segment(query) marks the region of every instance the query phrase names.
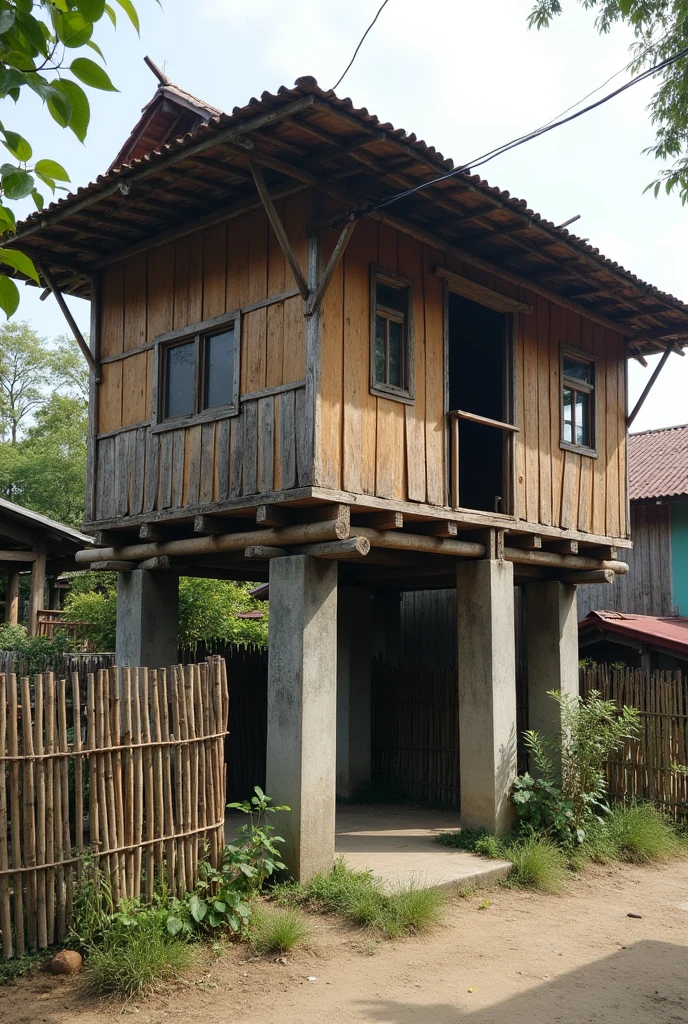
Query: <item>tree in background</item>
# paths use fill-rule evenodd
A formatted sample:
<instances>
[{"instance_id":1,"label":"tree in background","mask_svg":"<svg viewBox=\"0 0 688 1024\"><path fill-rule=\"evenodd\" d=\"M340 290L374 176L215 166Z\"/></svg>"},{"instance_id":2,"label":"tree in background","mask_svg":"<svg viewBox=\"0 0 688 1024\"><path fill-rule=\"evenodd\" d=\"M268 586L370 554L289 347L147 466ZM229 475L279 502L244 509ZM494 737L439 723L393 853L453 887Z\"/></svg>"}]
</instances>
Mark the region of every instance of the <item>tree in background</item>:
<instances>
[{"instance_id":1,"label":"tree in background","mask_svg":"<svg viewBox=\"0 0 688 1024\"><path fill-rule=\"evenodd\" d=\"M116 7L102 0L0 0L0 100L11 99L15 104L28 89L42 100L53 120L62 127L71 129L80 141L84 142L90 121L89 101L82 86L108 91L117 91L102 67L83 53L90 52L105 63L104 53L92 37L104 19L116 27L117 19ZM11 110L3 110L0 125L1 142L12 159L0 164L0 234L15 231L15 217L7 202L22 200L31 196L38 210L43 209L44 197L38 186L45 186L53 193L60 187L56 182L69 182L68 173L56 160L46 158L34 160L32 145L16 129L23 119ZM38 274L30 258L17 250L0 247L0 262L39 284ZM19 305L19 290L12 279L0 274L0 306L9 318ZM139 32L138 13L132 0L112 0Z\"/></svg>"},{"instance_id":2,"label":"tree in background","mask_svg":"<svg viewBox=\"0 0 688 1024\"><path fill-rule=\"evenodd\" d=\"M614 23L624 23L632 28L637 41L631 47L632 59L627 68L634 74L658 64L688 47L688 0L578 0L585 8L597 11L595 26L600 34L608 33ZM653 189L656 197L663 185L667 194L677 189L683 204L688 200L688 53L659 72L660 84L649 105L650 119L656 130L656 141L646 151L662 162L672 161L671 166L662 169L655 180L648 185L646 190ZM562 13L562 0L537 0L529 18L529 25L539 29L549 26L554 18Z\"/></svg>"}]
</instances>

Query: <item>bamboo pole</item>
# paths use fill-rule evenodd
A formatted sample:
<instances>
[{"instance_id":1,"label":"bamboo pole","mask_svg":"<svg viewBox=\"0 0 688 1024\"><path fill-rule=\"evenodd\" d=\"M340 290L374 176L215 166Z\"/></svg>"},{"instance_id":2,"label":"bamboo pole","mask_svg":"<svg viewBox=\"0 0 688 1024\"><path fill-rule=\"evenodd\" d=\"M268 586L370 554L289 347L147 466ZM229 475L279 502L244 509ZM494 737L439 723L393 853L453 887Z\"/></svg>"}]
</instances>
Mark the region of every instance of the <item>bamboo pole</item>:
<instances>
[{"instance_id":1,"label":"bamboo pole","mask_svg":"<svg viewBox=\"0 0 688 1024\"><path fill-rule=\"evenodd\" d=\"M188 742L180 748L180 759L182 766L182 790L184 814L184 831L190 831L192 827L191 822L191 766ZM188 741L188 732L185 670L180 666L179 671L180 676L178 689L180 738ZM185 891L191 891L194 886L194 870L191 841L187 839L184 843L185 859Z\"/></svg>"},{"instance_id":2,"label":"bamboo pole","mask_svg":"<svg viewBox=\"0 0 688 1024\"><path fill-rule=\"evenodd\" d=\"M164 830L166 835L173 835L175 831L175 821L173 801L172 757L170 744L169 699L167 677L167 672L164 668L159 671L159 683L161 714L161 731L162 739L166 744L163 748L164 794L165 798L164 811ZM168 887L171 895L176 896L176 845L173 839L166 843L166 874Z\"/></svg>"},{"instance_id":3,"label":"bamboo pole","mask_svg":"<svg viewBox=\"0 0 688 1024\"><path fill-rule=\"evenodd\" d=\"M16 868L23 866L21 834L21 805L20 801L21 767L17 760L10 763L10 801L12 820L12 864ZM21 876L14 875L14 917L15 951L17 958L25 955L24 909L23 886ZM13 671L10 675L9 698L9 737L8 748L10 757L19 757L18 724L18 679Z\"/></svg>"},{"instance_id":4,"label":"bamboo pole","mask_svg":"<svg viewBox=\"0 0 688 1024\"><path fill-rule=\"evenodd\" d=\"M97 745L97 720L96 677L94 673L87 673L87 735L89 787L89 836L90 844L95 852L96 866L100 865L98 854L101 844L99 801L100 792L98 775L99 759L95 752Z\"/></svg>"},{"instance_id":5,"label":"bamboo pole","mask_svg":"<svg viewBox=\"0 0 688 1024\"><path fill-rule=\"evenodd\" d=\"M58 730L59 750L64 756L60 759L62 799L62 850L64 859L70 859L72 850L70 818L69 779L69 750L67 724L67 718L66 679L62 678L57 683ZM64 940L71 916L73 900L73 867L70 865L65 868L64 881L65 918L62 930L60 934L60 941ZM78 759L72 758L73 763Z\"/></svg>"},{"instance_id":6,"label":"bamboo pole","mask_svg":"<svg viewBox=\"0 0 688 1024\"><path fill-rule=\"evenodd\" d=\"M28 677L22 677L21 683L22 703L22 752L28 758L23 765L23 783L22 792L24 816L23 841L24 851L24 862L27 867L35 868L36 860L35 788L34 765L32 758L34 753L31 720L31 705L30 682ZM27 931L30 948L35 951L37 947L36 906L36 870L28 872L26 883L27 917Z\"/></svg>"},{"instance_id":7,"label":"bamboo pole","mask_svg":"<svg viewBox=\"0 0 688 1024\"><path fill-rule=\"evenodd\" d=\"M155 835L160 838L165 834L164 827L164 796L163 773L163 755L162 746L157 746L153 752L154 802L154 819ZM157 670L152 670L150 674L151 694L151 701L153 717L153 736L155 741L159 743L162 739L159 684ZM159 883L162 884L164 879L163 856L163 844L159 843L154 846L155 860Z\"/></svg>"},{"instance_id":8,"label":"bamboo pole","mask_svg":"<svg viewBox=\"0 0 688 1024\"><path fill-rule=\"evenodd\" d=\"M197 744L198 756L198 821L200 826L207 826L208 822L206 799L207 794L206 775L206 743L202 741ZM196 665L194 685L194 714L197 736L202 738L205 734L205 724L202 691L202 677L208 665ZM204 832L197 847L199 856L203 856L204 848L208 838L207 832Z\"/></svg>"},{"instance_id":9,"label":"bamboo pole","mask_svg":"<svg viewBox=\"0 0 688 1024\"><path fill-rule=\"evenodd\" d=\"M81 855L84 849L83 832L84 804L83 777L83 758L75 755L74 762L75 796L75 847L77 855ZM73 747L76 755L79 755L82 749L80 683L78 672L72 672L73 729ZM82 865L80 861L77 867L77 879L81 881Z\"/></svg>"},{"instance_id":10,"label":"bamboo pole","mask_svg":"<svg viewBox=\"0 0 688 1024\"><path fill-rule=\"evenodd\" d=\"M146 836L148 843L146 854L146 896L149 903L152 899L154 890L154 847L152 843L155 833L154 782L152 751L149 747L144 752L143 762L144 768L144 796ZM142 694L141 703L141 711L143 731L143 743L151 741L150 720L149 689L148 667L141 667Z\"/></svg>"},{"instance_id":11,"label":"bamboo pole","mask_svg":"<svg viewBox=\"0 0 688 1024\"><path fill-rule=\"evenodd\" d=\"M102 671L103 735L103 746L106 751L104 756L105 764L105 793L107 813L109 844L113 850L121 846L117 816L117 805L115 793L115 781L111 722L110 683L110 675L107 669ZM122 894L122 881L119 869L119 856L114 852L110 858L110 881L114 904L118 904Z\"/></svg>"},{"instance_id":12,"label":"bamboo pole","mask_svg":"<svg viewBox=\"0 0 688 1024\"><path fill-rule=\"evenodd\" d=\"M53 820L54 836L54 859L57 864L55 886L55 915L51 925L51 942L60 941L66 930L65 869L63 865L65 854L63 847L63 821L64 815L61 776L61 759L56 758L50 762L53 768L53 794L54 816ZM49 695L48 712L52 717L51 729L53 740L53 750L58 753L60 749L59 732L59 708L54 673L47 673L47 687Z\"/></svg>"},{"instance_id":13,"label":"bamboo pole","mask_svg":"<svg viewBox=\"0 0 688 1024\"><path fill-rule=\"evenodd\" d=\"M184 801L184 789L182 779L183 770L181 748L178 747L175 753L174 765L176 817L182 831L186 828L186 823ZM176 740L181 739L180 711L180 666L173 666L171 670L172 674L172 691L173 695L172 710L173 734ZM178 841L176 859L178 896L186 892L186 856L185 845Z\"/></svg>"},{"instance_id":14,"label":"bamboo pole","mask_svg":"<svg viewBox=\"0 0 688 1024\"><path fill-rule=\"evenodd\" d=\"M47 804L46 829L46 860L51 864L55 862L55 797L54 793L55 767L54 761L51 757L46 764L46 800ZM45 728L46 748L47 754L55 754L55 702L54 685L51 678L48 674L45 679ZM48 927L48 941L51 945L55 940L56 898L56 870L52 868L46 872L46 896Z\"/></svg>"},{"instance_id":15,"label":"bamboo pole","mask_svg":"<svg viewBox=\"0 0 688 1024\"><path fill-rule=\"evenodd\" d=\"M109 671L109 698L111 730L111 744L115 748L111 753L113 768L113 783L115 806L115 819L117 823L117 833L116 846L124 845L124 815L123 780L121 741L121 715L119 670L116 666L112 666ZM118 854L116 860L121 897L126 898L130 895L128 885L125 861L124 857Z\"/></svg>"},{"instance_id":16,"label":"bamboo pole","mask_svg":"<svg viewBox=\"0 0 688 1024\"><path fill-rule=\"evenodd\" d=\"M13 953L11 913L10 882L7 872L9 868L8 839L9 820L7 794L7 778L10 768L4 761L0 766L0 930L2 937L2 952L4 958L11 958ZM4 672L0 676L0 759L7 755L7 689L6 676Z\"/></svg>"},{"instance_id":17,"label":"bamboo pole","mask_svg":"<svg viewBox=\"0 0 688 1024\"><path fill-rule=\"evenodd\" d=\"M137 846L134 853L134 897L139 898L141 891L142 851L140 844L143 837L144 794L143 789L143 751L139 748L134 751L133 763L134 769L134 828L133 841ZM133 707L132 709L134 742L139 745L142 741L140 683L139 669L135 666L132 670Z\"/></svg>"},{"instance_id":18,"label":"bamboo pole","mask_svg":"<svg viewBox=\"0 0 688 1024\"><path fill-rule=\"evenodd\" d=\"M37 841L37 864L44 864L46 860L46 762L37 761L35 770L36 774ZM34 686L34 743L35 753L40 757L44 752L44 682L42 674L37 674ZM46 871L40 871L37 878L37 927L39 948L46 948L48 944L48 932L46 900Z\"/></svg>"},{"instance_id":19,"label":"bamboo pole","mask_svg":"<svg viewBox=\"0 0 688 1024\"><path fill-rule=\"evenodd\" d=\"M124 821L123 832L125 845L132 847L134 843L135 811L134 786L134 766L132 714L131 673L130 668L121 668L123 710L123 731L122 742L124 746ZM129 898L135 898L135 875L134 852L129 853L126 858L127 893Z\"/></svg>"},{"instance_id":20,"label":"bamboo pole","mask_svg":"<svg viewBox=\"0 0 688 1024\"><path fill-rule=\"evenodd\" d=\"M98 799L98 816L100 847L103 851L109 849L116 844L110 840L110 823L108 809L108 800L106 775L107 769L106 754L101 752L106 745L105 736L105 707L104 682L106 675L105 670L99 669L96 675L96 747L98 751L96 761L96 772ZM105 872L111 882L111 859L103 857L99 862L101 870Z\"/></svg>"}]
</instances>

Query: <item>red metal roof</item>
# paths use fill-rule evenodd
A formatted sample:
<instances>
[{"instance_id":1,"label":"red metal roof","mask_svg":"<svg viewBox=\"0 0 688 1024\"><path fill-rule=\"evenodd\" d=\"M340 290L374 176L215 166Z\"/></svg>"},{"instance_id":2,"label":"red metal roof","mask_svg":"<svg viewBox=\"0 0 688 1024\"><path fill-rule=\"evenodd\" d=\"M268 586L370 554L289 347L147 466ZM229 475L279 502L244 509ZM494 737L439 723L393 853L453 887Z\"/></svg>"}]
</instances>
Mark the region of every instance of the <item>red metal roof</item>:
<instances>
[{"instance_id":1,"label":"red metal roof","mask_svg":"<svg viewBox=\"0 0 688 1024\"><path fill-rule=\"evenodd\" d=\"M595 629L637 640L641 642L675 651L684 657L688 657L688 617L678 617L664 618L611 611L592 611L579 624L579 633L585 633Z\"/></svg>"},{"instance_id":2,"label":"red metal roof","mask_svg":"<svg viewBox=\"0 0 688 1024\"><path fill-rule=\"evenodd\" d=\"M655 499L688 495L688 425L683 425L629 435L629 491L631 500Z\"/></svg>"}]
</instances>

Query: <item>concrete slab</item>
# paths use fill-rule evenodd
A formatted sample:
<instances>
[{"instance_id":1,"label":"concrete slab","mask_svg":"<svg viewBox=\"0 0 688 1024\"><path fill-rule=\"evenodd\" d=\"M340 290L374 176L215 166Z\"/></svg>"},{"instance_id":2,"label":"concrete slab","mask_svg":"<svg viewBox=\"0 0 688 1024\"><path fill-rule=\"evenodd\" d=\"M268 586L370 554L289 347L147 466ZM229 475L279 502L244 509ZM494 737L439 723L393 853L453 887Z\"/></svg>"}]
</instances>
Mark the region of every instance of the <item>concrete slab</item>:
<instances>
[{"instance_id":1,"label":"concrete slab","mask_svg":"<svg viewBox=\"0 0 688 1024\"><path fill-rule=\"evenodd\" d=\"M511 866L509 862L487 859L471 853L439 845L434 840L439 832L456 830L460 827L459 815L454 812L429 810L404 806L376 805L339 805L337 809L335 843L335 855L343 857L349 866L356 869L368 869L391 886L416 880L421 885L451 888L484 887L495 883L508 874Z\"/></svg>"}]
</instances>

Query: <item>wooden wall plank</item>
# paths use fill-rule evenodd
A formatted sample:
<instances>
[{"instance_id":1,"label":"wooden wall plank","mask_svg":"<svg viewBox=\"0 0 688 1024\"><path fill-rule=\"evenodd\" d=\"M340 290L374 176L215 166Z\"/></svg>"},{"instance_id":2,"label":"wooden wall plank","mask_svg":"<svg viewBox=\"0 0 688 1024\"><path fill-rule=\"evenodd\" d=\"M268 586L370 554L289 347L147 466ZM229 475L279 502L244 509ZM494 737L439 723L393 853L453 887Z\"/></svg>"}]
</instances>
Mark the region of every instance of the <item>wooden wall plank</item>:
<instances>
[{"instance_id":1,"label":"wooden wall plank","mask_svg":"<svg viewBox=\"0 0 688 1024\"><path fill-rule=\"evenodd\" d=\"M606 414L605 404L606 400L606 347L605 328L593 323L592 332L593 351L595 356L596 445L598 454L593 470L592 533L605 536L607 528L606 507L607 503Z\"/></svg>"},{"instance_id":2,"label":"wooden wall plank","mask_svg":"<svg viewBox=\"0 0 688 1024\"><path fill-rule=\"evenodd\" d=\"M201 433L201 449L199 495L199 504L207 504L213 502L213 496L215 477L215 462L216 426L214 422L202 424Z\"/></svg>"},{"instance_id":3,"label":"wooden wall plank","mask_svg":"<svg viewBox=\"0 0 688 1024\"><path fill-rule=\"evenodd\" d=\"M619 493L620 489L619 468L619 448L623 441L623 435L620 426L617 404L618 398L618 382L619 368L616 357L617 338L615 334L605 328L606 372L605 403L606 433L607 488L606 531L608 536L618 537L620 528L619 511Z\"/></svg>"},{"instance_id":4,"label":"wooden wall plank","mask_svg":"<svg viewBox=\"0 0 688 1024\"><path fill-rule=\"evenodd\" d=\"M159 494L157 507L161 510L170 508L172 501L172 480L173 476L172 471L173 441L172 432L166 432L160 435L159 472Z\"/></svg>"},{"instance_id":5,"label":"wooden wall plank","mask_svg":"<svg viewBox=\"0 0 688 1024\"><path fill-rule=\"evenodd\" d=\"M558 420L558 395L551 392L550 352L551 346L550 303L538 296L534 312L536 318L537 348L537 376L538 432L539 522L545 525L552 525L552 415Z\"/></svg>"},{"instance_id":6,"label":"wooden wall plank","mask_svg":"<svg viewBox=\"0 0 688 1024\"><path fill-rule=\"evenodd\" d=\"M123 351L124 337L124 265L118 262L104 272L102 282L101 313L101 355L105 357L118 354ZM98 432L105 432L119 428L122 424L122 362L103 364L102 368L98 407L99 415Z\"/></svg>"},{"instance_id":7,"label":"wooden wall plank","mask_svg":"<svg viewBox=\"0 0 688 1024\"><path fill-rule=\"evenodd\" d=\"M173 242L157 248L147 263L147 340L150 344L160 335L168 332L173 329L174 317L175 247ZM154 384L153 376L154 366L154 354L152 350L146 353L146 400L145 419L150 418L152 414L152 399Z\"/></svg>"},{"instance_id":8,"label":"wooden wall plank","mask_svg":"<svg viewBox=\"0 0 688 1024\"><path fill-rule=\"evenodd\" d=\"M184 472L186 431L182 429L171 432L172 446L172 478L171 507L176 508L182 507L184 499Z\"/></svg>"},{"instance_id":9,"label":"wooden wall plank","mask_svg":"<svg viewBox=\"0 0 688 1024\"><path fill-rule=\"evenodd\" d=\"M321 479L317 482L326 487L342 488L343 400L344 368L344 263L341 262L331 281L323 302L322 310L321 413L320 448L321 452L320 467ZM327 235L324 241L323 264L327 264L337 236L333 233ZM354 233L360 228L358 224Z\"/></svg>"},{"instance_id":10,"label":"wooden wall plank","mask_svg":"<svg viewBox=\"0 0 688 1024\"><path fill-rule=\"evenodd\" d=\"M145 489L143 511L149 512L155 509L157 505L158 489L159 478L158 478L160 435L152 434L149 429L146 433L146 456L145 479Z\"/></svg>"},{"instance_id":11,"label":"wooden wall plank","mask_svg":"<svg viewBox=\"0 0 688 1024\"><path fill-rule=\"evenodd\" d=\"M226 302L227 280L227 233L226 224L219 224L209 228L204 232L203 251L203 276L202 319L206 320L223 314L227 311Z\"/></svg>"},{"instance_id":12,"label":"wooden wall plank","mask_svg":"<svg viewBox=\"0 0 688 1024\"><path fill-rule=\"evenodd\" d=\"M524 431L524 356L525 316L517 315L514 319L514 348L516 391L514 410L514 421L519 427L519 432L515 437L516 481L516 486L514 514L518 518L525 518L526 502L526 478Z\"/></svg>"},{"instance_id":13,"label":"wooden wall plank","mask_svg":"<svg viewBox=\"0 0 688 1024\"><path fill-rule=\"evenodd\" d=\"M148 353L144 352L131 356L115 366L120 364L122 372L122 426L143 422L147 417L148 373ZM111 366L114 364L105 364Z\"/></svg>"},{"instance_id":14,"label":"wooden wall plank","mask_svg":"<svg viewBox=\"0 0 688 1024\"><path fill-rule=\"evenodd\" d=\"M227 270L226 291L226 310L229 312L240 308L247 303L248 289L248 272L249 254L248 243L249 239L246 220L243 218L229 221L227 227L226 266Z\"/></svg>"},{"instance_id":15,"label":"wooden wall plank","mask_svg":"<svg viewBox=\"0 0 688 1024\"><path fill-rule=\"evenodd\" d=\"M266 388L266 368L267 312L264 307L244 316L242 326L242 336L243 356L246 368L245 391L249 393ZM265 213L261 210L251 215L246 225L248 236L248 304L263 301L267 296L268 233L269 227Z\"/></svg>"},{"instance_id":16,"label":"wooden wall plank","mask_svg":"<svg viewBox=\"0 0 688 1024\"><path fill-rule=\"evenodd\" d=\"M268 493L274 490L274 445L275 411L274 406L275 396L267 396L258 400L258 437L259 441L258 462L258 490L262 493Z\"/></svg>"},{"instance_id":17,"label":"wooden wall plank","mask_svg":"<svg viewBox=\"0 0 688 1024\"><path fill-rule=\"evenodd\" d=\"M252 400L244 403L242 408L243 430L243 494L257 494L257 453L258 449L257 426L257 400Z\"/></svg>"},{"instance_id":18,"label":"wooden wall plank","mask_svg":"<svg viewBox=\"0 0 688 1024\"><path fill-rule=\"evenodd\" d=\"M523 350L524 368L523 418L521 431L525 454L525 515L528 522L538 522L540 506L539 457L538 355L537 313L524 318L524 346Z\"/></svg>"},{"instance_id":19,"label":"wooden wall plank","mask_svg":"<svg viewBox=\"0 0 688 1024\"><path fill-rule=\"evenodd\" d=\"M242 494L243 484L243 455L244 433L244 416L239 416L231 419L230 434L230 458L229 481L229 498L237 498Z\"/></svg>"},{"instance_id":20,"label":"wooden wall plank","mask_svg":"<svg viewBox=\"0 0 688 1024\"><path fill-rule=\"evenodd\" d=\"M215 500L221 502L227 500L229 493L229 469L230 447L230 434L231 422L228 418L217 423L217 450L215 475L216 483Z\"/></svg>"},{"instance_id":21,"label":"wooden wall plank","mask_svg":"<svg viewBox=\"0 0 688 1024\"><path fill-rule=\"evenodd\" d=\"M445 449L446 427L444 388L444 294L443 281L433 273L437 264L443 265L443 257L438 251L424 245L422 250L423 270L424 316L426 363L425 386L425 438L427 501L432 504L446 505L448 501L445 474Z\"/></svg>"},{"instance_id":22,"label":"wooden wall plank","mask_svg":"<svg viewBox=\"0 0 688 1024\"><path fill-rule=\"evenodd\" d=\"M188 507L198 506L199 500L201 469L201 457L202 425L198 424L185 430L184 477L183 506Z\"/></svg>"},{"instance_id":23,"label":"wooden wall plank","mask_svg":"<svg viewBox=\"0 0 688 1024\"><path fill-rule=\"evenodd\" d=\"M280 303L268 307L266 313L266 387L273 387L283 382L285 342L284 304ZM273 231L269 228L267 236L267 296L280 294L291 288L291 283L287 284L286 259ZM276 204L278 213L284 224L285 206L283 201Z\"/></svg>"},{"instance_id":24,"label":"wooden wall plank","mask_svg":"<svg viewBox=\"0 0 688 1024\"><path fill-rule=\"evenodd\" d=\"M627 494L628 490L627 467L627 430L626 426L627 404L627 393L626 378L628 370L625 349L625 340L620 336L616 337L616 357L618 369L617 386L617 426L619 441L619 535L626 538L629 534Z\"/></svg>"},{"instance_id":25,"label":"wooden wall plank","mask_svg":"<svg viewBox=\"0 0 688 1024\"><path fill-rule=\"evenodd\" d=\"M551 524L557 526L561 523L561 517L564 464L564 451L560 448L561 434L561 404L562 400L560 370L560 346L564 339L562 318L563 310L554 304L550 304L549 312L550 324L550 426L551 448L551 481L552 503ZM533 294L532 301L538 300Z\"/></svg>"},{"instance_id":26,"label":"wooden wall plank","mask_svg":"<svg viewBox=\"0 0 688 1024\"><path fill-rule=\"evenodd\" d=\"M413 281L415 399L413 405L403 405L405 428L405 466L406 484L403 497L412 501L425 502L427 493L426 475L425 426L426 401L425 397L426 357L422 246L408 236L400 233L398 241L398 272Z\"/></svg>"},{"instance_id":27,"label":"wooden wall plank","mask_svg":"<svg viewBox=\"0 0 688 1024\"><path fill-rule=\"evenodd\" d=\"M132 433L133 441L130 453L130 462L132 473L132 483L130 507L130 515L139 515L143 509L145 473L146 467L146 431L143 427Z\"/></svg>"},{"instance_id":28,"label":"wooden wall plank","mask_svg":"<svg viewBox=\"0 0 688 1024\"><path fill-rule=\"evenodd\" d=\"M297 478L296 473L296 456L295 391L284 392L280 397L280 444L281 486L283 490L295 487Z\"/></svg>"}]
</instances>

